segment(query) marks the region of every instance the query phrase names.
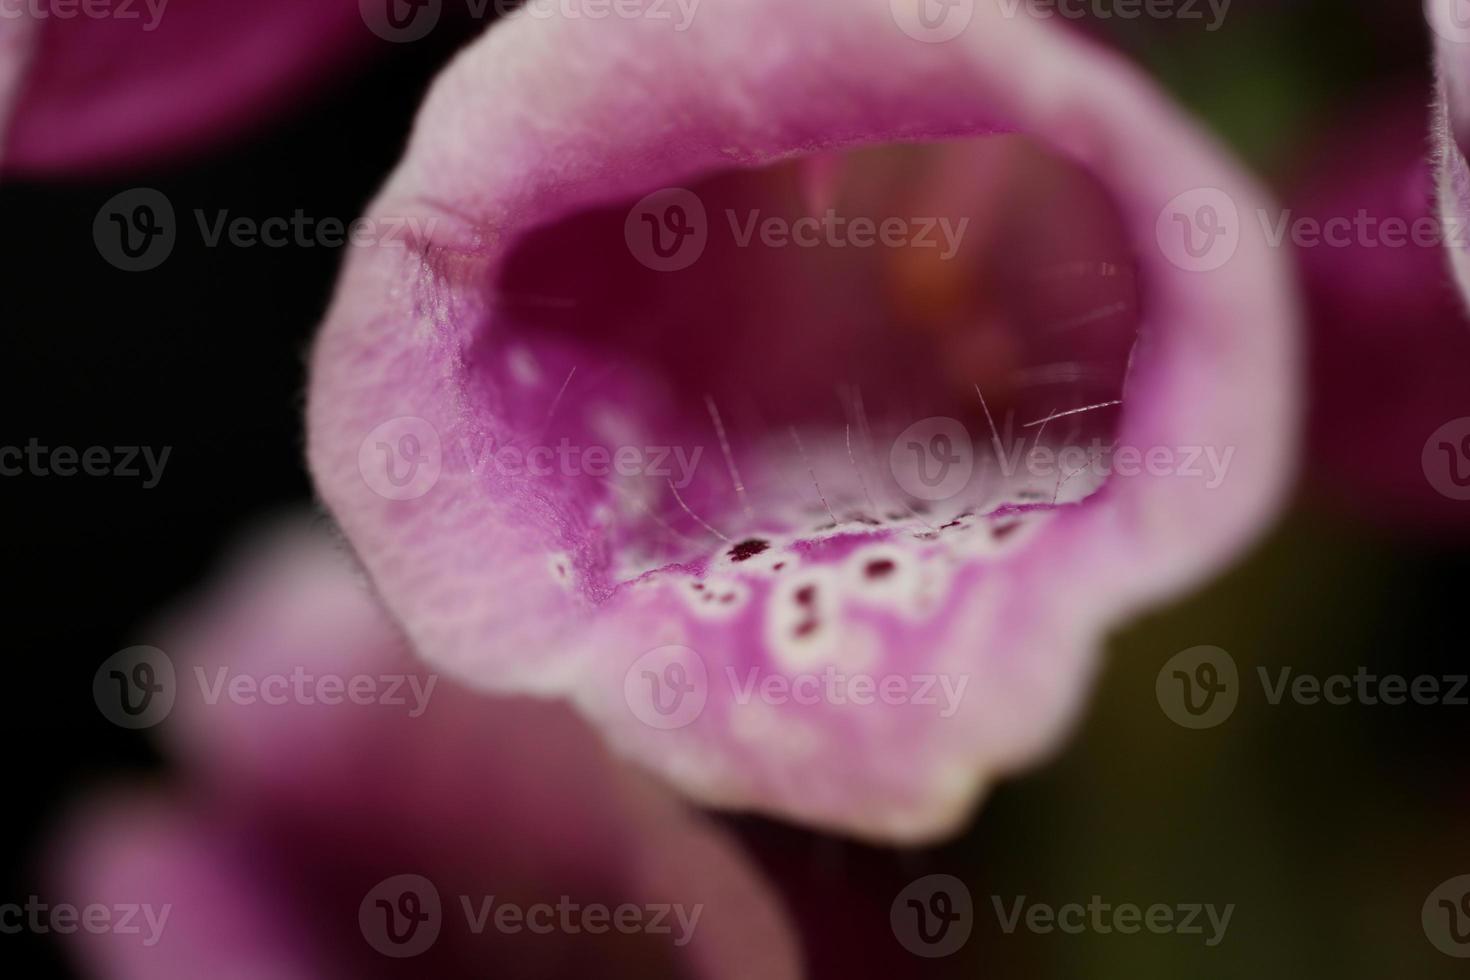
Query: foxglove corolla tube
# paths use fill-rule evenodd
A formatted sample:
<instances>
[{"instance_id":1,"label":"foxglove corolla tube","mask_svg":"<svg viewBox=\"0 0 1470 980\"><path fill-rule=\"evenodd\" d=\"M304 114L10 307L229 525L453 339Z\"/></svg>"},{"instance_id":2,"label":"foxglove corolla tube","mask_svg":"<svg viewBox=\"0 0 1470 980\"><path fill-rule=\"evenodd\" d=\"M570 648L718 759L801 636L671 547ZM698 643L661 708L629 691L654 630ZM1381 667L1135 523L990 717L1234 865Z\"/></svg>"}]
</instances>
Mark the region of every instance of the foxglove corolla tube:
<instances>
[{"instance_id":1,"label":"foxglove corolla tube","mask_svg":"<svg viewBox=\"0 0 1470 980\"><path fill-rule=\"evenodd\" d=\"M615 745L707 804L759 810L877 839L915 841L953 831L988 783L1052 748L1077 710L1108 628L1203 578L1246 545L1280 500L1295 449L1296 311L1284 257L1253 221L1264 195L1142 77L1064 29L999 3L931 5L884 0L706 0L679 30L653 3L604 22L517 13L461 54L432 87L406 156L371 211L419 231L414 245L353 250L314 352L308 419L310 463L317 483L394 615L429 662L488 688L571 697Z\"/></svg>"},{"instance_id":2,"label":"foxglove corolla tube","mask_svg":"<svg viewBox=\"0 0 1470 980\"><path fill-rule=\"evenodd\" d=\"M3 75L15 75L20 81L8 128L4 164L7 171L31 174L86 171L145 162L158 156L193 149L249 125L381 43L365 21L370 7L351 0L273 0L245 4L222 0L141 0L76 6L68 13L55 4L15 3L0 23L0 34L24 23L34 32L28 64L0 40L0 96L4 95Z\"/></svg>"},{"instance_id":3,"label":"foxglove corolla tube","mask_svg":"<svg viewBox=\"0 0 1470 980\"><path fill-rule=\"evenodd\" d=\"M248 980L295 978L629 976L734 977L799 975L795 942L773 894L719 831L636 772L613 762L586 726L565 706L515 699L487 699L439 678L410 654L342 556L323 538L294 529L255 549L226 582L162 634L174 673L172 714L159 726L183 771L175 789L130 787L86 802L57 842L50 883L54 903L143 909L129 930L75 930L73 948L87 975L118 980L227 976Z\"/></svg>"}]
</instances>

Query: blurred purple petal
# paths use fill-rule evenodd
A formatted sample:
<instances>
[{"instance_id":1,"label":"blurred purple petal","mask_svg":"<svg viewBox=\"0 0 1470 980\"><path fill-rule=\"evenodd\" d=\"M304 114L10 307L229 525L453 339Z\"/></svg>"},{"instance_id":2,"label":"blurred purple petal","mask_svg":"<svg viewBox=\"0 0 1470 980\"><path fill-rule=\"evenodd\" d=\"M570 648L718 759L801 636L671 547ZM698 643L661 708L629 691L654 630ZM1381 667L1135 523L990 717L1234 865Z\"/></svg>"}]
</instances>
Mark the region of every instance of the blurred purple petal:
<instances>
[{"instance_id":1,"label":"blurred purple petal","mask_svg":"<svg viewBox=\"0 0 1470 980\"><path fill-rule=\"evenodd\" d=\"M1292 201L1294 222L1312 222L1311 246L1299 248L1310 305L1312 326L1313 401L1310 414L1311 476L1318 489L1387 526L1439 530L1470 527L1464 502L1442 494L1426 476L1422 461L1426 440L1450 420L1470 415L1470 389L1464 380L1470 367L1470 332L1446 255L1464 235L1466 225L1441 222L1434 205L1434 173L1428 158L1423 93L1390 96L1363 108L1345 122L1304 163Z\"/></svg>"},{"instance_id":2,"label":"blurred purple petal","mask_svg":"<svg viewBox=\"0 0 1470 980\"><path fill-rule=\"evenodd\" d=\"M139 0L98 7L106 16L87 15L78 7L66 18L53 11L36 23L35 52L25 73L6 138L5 169L23 173L89 172L106 167L140 164L160 156L193 149L253 125L365 53L377 40L364 22L357 0L272 0L244 3L218 0ZM0 74L13 71L10 53L0 50Z\"/></svg>"},{"instance_id":3,"label":"blurred purple petal","mask_svg":"<svg viewBox=\"0 0 1470 980\"><path fill-rule=\"evenodd\" d=\"M323 539L292 533L254 556L175 624L169 648L178 659L180 694L165 731L187 774L177 790L120 794L80 811L57 851L56 892L75 904L147 903L164 922L156 936L78 933L74 941L93 976L156 979L210 976L249 978L408 976L797 976L797 951L776 899L722 833L642 779L613 765L590 732L565 707L528 701L484 699L436 678L412 658L344 562ZM475 922L486 898L505 904L637 905L650 926L655 906L677 906L689 927L645 932L557 928L548 934ZM406 873L429 881L441 901L437 938L411 958L385 957L372 909L358 917L374 890ZM230 695L218 678L264 680L300 674L308 685L279 703ZM321 681L405 678L410 682L356 702Z\"/></svg>"}]
</instances>

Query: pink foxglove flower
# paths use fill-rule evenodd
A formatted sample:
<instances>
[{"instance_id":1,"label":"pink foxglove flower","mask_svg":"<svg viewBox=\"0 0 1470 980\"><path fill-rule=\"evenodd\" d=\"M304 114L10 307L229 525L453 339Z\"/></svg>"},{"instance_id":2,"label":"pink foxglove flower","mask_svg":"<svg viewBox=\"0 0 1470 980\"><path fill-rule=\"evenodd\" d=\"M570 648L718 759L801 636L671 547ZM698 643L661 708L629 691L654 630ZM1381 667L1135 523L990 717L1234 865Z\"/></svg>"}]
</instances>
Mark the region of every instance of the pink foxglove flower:
<instances>
[{"instance_id":1,"label":"pink foxglove flower","mask_svg":"<svg viewBox=\"0 0 1470 980\"><path fill-rule=\"evenodd\" d=\"M917 841L954 830L987 785L1054 748L1079 710L1108 629L1198 582L1240 551L1270 516L1287 484L1296 439L1296 309L1284 258L1259 231L1263 192L1137 73L1077 35L994 2L922 5L916 0L707 0L681 25L650 4L608 21L515 14L461 54L432 87L409 149L370 213L418 223L420 248L360 248L350 255L314 354L308 419L310 464L320 489L392 612L430 663L486 688L570 697L616 746L706 804L758 810L874 838Z\"/></svg>"},{"instance_id":2,"label":"pink foxglove flower","mask_svg":"<svg viewBox=\"0 0 1470 980\"><path fill-rule=\"evenodd\" d=\"M4 146L7 171L49 173L136 164L157 156L194 148L258 121L273 109L381 43L369 27L364 11L376 9L352 0L271 0L246 4L224 0L117 0L73 6L67 14L59 4L40 4L41 16L7 17L0 23L0 98L4 97L7 76L19 80ZM28 57L2 39L4 32L29 27ZM14 14L31 7L17 4Z\"/></svg>"},{"instance_id":3,"label":"pink foxglove flower","mask_svg":"<svg viewBox=\"0 0 1470 980\"><path fill-rule=\"evenodd\" d=\"M779 902L724 835L637 774L614 764L585 726L565 707L526 700L488 700L439 679L411 656L340 555L325 541L301 533L260 551L172 629L165 651L174 670L172 714L160 726L185 773L177 787L121 790L80 810L58 843L50 899L75 905L142 908L131 931L76 930L73 949L88 975L116 980L228 977L250 980L302 978L619 976L796 977L796 942L779 912Z\"/></svg>"}]
</instances>

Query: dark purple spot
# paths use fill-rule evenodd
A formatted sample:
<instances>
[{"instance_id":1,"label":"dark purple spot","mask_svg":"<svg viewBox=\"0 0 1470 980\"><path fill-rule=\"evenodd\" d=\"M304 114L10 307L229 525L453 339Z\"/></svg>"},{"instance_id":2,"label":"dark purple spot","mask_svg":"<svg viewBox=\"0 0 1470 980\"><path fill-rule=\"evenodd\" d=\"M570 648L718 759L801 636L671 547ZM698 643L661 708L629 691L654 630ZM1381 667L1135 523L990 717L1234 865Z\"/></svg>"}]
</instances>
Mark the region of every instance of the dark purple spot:
<instances>
[{"instance_id":1,"label":"dark purple spot","mask_svg":"<svg viewBox=\"0 0 1470 980\"><path fill-rule=\"evenodd\" d=\"M1001 525L992 525L992 537L996 540L1002 540L1014 533L1021 526L1021 522L1013 522Z\"/></svg>"},{"instance_id":2,"label":"dark purple spot","mask_svg":"<svg viewBox=\"0 0 1470 980\"><path fill-rule=\"evenodd\" d=\"M733 562L743 562L766 551L770 546L769 542L761 539L748 539L737 544L730 550L729 554Z\"/></svg>"},{"instance_id":3,"label":"dark purple spot","mask_svg":"<svg viewBox=\"0 0 1470 980\"><path fill-rule=\"evenodd\" d=\"M866 577L874 580L883 578L893 573L896 568L895 562L890 559L879 559L868 562L865 568Z\"/></svg>"},{"instance_id":4,"label":"dark purple spot","mask_svg":"<svg viewBox=\"0 0 1470 980\"><path fill-rule=\"evenodd\" d=\"M810 606L814 603L816 595L816 585L806 585L797 590L794 597L798 604L804 606Z\"/></svg>"}]
</instances>

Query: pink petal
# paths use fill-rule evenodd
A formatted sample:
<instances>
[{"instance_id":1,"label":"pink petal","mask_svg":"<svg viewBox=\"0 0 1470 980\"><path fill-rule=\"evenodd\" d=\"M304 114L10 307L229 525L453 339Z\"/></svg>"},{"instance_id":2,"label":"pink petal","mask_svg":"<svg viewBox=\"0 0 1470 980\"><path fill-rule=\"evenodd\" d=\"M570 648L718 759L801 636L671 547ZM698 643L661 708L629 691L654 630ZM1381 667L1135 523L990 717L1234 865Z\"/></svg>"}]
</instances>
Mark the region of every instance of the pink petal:
<instances>
[{"instance_id":1,"label":"pink petal","mask_svg":"<svg viewBox=\"0 0 1470 980\"><path fill-rule=\"evenodd\" d=\"M0 21L0 160L4 159L6 133L10 116L14 110L25 72L33 53L38 24L30 17L7 17Z\"/></svg>"},{"instance_id":2,"label":"pink petal","mask_svg":"<svg viewBox=\"0 0 1470 980\"><path fill-rule=\"evenodd\" d=\"M968 28L948 43L922 43L900 30L888 0L751 1L703 4L684 32L653 18L586 21L513 17L467 50L440 78L423 108L408 155L372 210L377 216L418 219L425 249L359 249L351 255L314 355L308 452L319 487L392 611L430 662L489 688L571 696L618 747L704 802L765 811L883 839L921 839L952 830L994 778L1036 761L1069 727L1109 628L1199 581L1240 551L1271 514L1287 482L1295 439L1297 372L1294 302L1282 260L1250 219L1266 202L1261 190L1117 59L1061 30L981 4ZM839 413L825 428L739 454L755 516L744 518L704 406L677 390L747 378L762 407L777 416L835 402L822 369L863 309L859 284L773 329L762 303L802 304L802 280L772 257L715 250L690 270L650 277L600 234L652 190L693 187L718 204L783 188L780 170L732 177L709 175L877 143L1020 132L1089 170L1112 201L1145 306L1116 434L1123 447L1233 451L1223 484L1178 476L1124 476L1050 500L1033 487L1009 486L969 513L851 517L823 498L859 499ZM486 448L525 447L565 434L574 442L709 447L709 461L679 501L657 482L643 513L595 479L530 477L483 463ZM967 680L957 711L941 718L931 705L740 703L729 671L789 679L830 667L863 676ZM636 700L645 670L658 677L678 659L686 681L704 667L704 708L678 728L643 723ZM1234 254L1208 271L1190 271L1166 233L1208 204L1237 212ZM638 323L667 309L689 314L686 331L636 339ZM917 348L891 344L858 370L902 375ZM658 561L661 531L645 510L699 543ZM579 302L562 310L556 296L504 287L561 282ZM553 322L558 314L581 334L529 332L526 321ZM773 267L718 281L722 261ZM771 493L785 481L802 505L773 509ZM746 538L766 542L757 560L733 561ZM862 576L870 561L893 562L881 583ZM688 370L644 371L655 360Z\"/></svg>"},{"instance_id":3,"label":"pink petal","mask_svg":"<svg viewBox=\"0 0 1470 980\"><path fill-rule=\"evenodd\" d=\"M1464 383L1470 348L1463 306L1445 257L1446 243L1434 207L1434 172L1425 154L1425 110L1422 89L1388 96L1353 113L1303 164L1298 188L1292 195L1291 218L1308 231L1329 229L1348 238L1344 245L1323 241L1299 250L1311 312L1313 395L1310 417L1311 478L1318 488L1354 511L1393 527L1437 532L1468 527L1465 502L1442 492L1422 465L1427 440L1445 424L1470 414L1470 392Z\"/></svg>"},{"instance_id":4,"label":"pink petal","mask_svg":"<svg viewBox=\"0 0 1470 980\"><path fill-rule=\"evenodd\" d=\"M58 850L55 900L76 904L138 902L174 906L160 942L149 946L122 934L76 936L82 956L95 976L160 978L224 975L265 980L302 977L574 975L597 957L614 957L598 970L612 976L631 955L633 975L661 974L660 963L697 976L797 976L798 952L777 900L722 833L637 775L617 766L567 707L528 701L484 699L446 681L434 684L419 714L395 703L386 685L372 704L289 698L283 705L221 697L210 704L203 691L222 667L229 677L394 678L407 672L424 682L433 676L410 656L343 560L322 537L290 531L243 561L227 582L176 620L168 647L178 667L178 697L163 731L186 764L187 794L97 802L77 817ZM485 895L524 906L545 902L703 906L686 944L674 945L672 935L594 937L585 934L473 933L459 898L478 908ZM419 874L434 884L443 905L439 938L417 957L390 960L373 949L358 926L358 906L378 883L400 874Z\"/></svg>"},{"instance_id":5,"label":"pink petal","mask_svg":"<svg viewBox=\"0 0 1470 980\"><path fill-rule=\"evenodd\" d=\"M357 0L272 0L239 4L228 0L166 0L151 7L140 1L106 8L127 16L88 17L75 7L73 18L48 17L34 25L39 37L8 129L5 169L16 172L49 173L136 164L160 156L198 147L256 123L284 102L345 68L379 42L364 22ZM0 51L0 76L10 71L8 56Z\"/></svg>"}]
</instances>

